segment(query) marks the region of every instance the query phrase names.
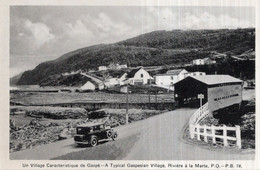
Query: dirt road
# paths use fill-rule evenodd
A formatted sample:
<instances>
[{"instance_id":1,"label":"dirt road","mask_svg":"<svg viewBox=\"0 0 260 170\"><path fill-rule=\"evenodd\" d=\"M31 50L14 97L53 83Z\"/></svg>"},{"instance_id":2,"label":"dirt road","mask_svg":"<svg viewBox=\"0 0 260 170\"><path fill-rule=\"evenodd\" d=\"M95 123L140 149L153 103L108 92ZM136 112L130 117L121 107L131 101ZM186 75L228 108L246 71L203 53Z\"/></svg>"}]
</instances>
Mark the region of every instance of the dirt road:
<instances>
[{"instance_id":1,"label":"dirt road","mask_svg":"<svg viewBox=\"0 0 260 170\"><path fill-rule=\"evenodd\" d=\"M114 142L109 142L103 143L93 148L88 147L88 148L77 147L72 139L61 141L27 150L16 152L10 154L10 159L14 159L43 160L55 158L58 159L99 159L103 160L112 159L141 160L216 160L241 160L254 159L254 154L243 154L231 153L227 151L214 151L184 143L181 139L182 130L191 115L194 111L194 109L179 109L172 111L124 126L118 127L117 130L119 134L118 140Z\"/></svg>"}]
</instances>

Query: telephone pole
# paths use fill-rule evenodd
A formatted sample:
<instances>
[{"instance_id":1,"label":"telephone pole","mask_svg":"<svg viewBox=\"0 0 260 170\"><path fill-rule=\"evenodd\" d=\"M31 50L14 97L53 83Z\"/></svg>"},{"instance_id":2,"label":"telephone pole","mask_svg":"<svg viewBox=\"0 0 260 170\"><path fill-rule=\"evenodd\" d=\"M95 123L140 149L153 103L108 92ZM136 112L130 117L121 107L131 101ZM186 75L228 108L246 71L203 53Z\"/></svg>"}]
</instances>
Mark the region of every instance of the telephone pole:
<instances>
[{"instance_id":1,"label":"telephone pole","mask_svg":"<svg viewBox=\"0 0 260 170\"><path fill-rule=\"evenodd\" d=\"M128 124L128 112L129 106L128 95L129 91L128 90L128 83L127 85L126 88L127 86L126 93L127 91L126 96L126 124Z\"/></svg>"}]
</instances>

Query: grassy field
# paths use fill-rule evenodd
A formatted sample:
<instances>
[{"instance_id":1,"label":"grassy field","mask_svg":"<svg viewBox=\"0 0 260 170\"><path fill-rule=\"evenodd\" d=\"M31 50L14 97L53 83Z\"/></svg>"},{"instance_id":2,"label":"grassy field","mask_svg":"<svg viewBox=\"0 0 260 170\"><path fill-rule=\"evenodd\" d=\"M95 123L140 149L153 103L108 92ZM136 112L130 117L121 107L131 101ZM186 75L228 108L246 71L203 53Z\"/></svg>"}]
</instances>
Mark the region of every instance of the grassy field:
<instances>
[{"instance_id":1,"label":"grassy field","mask_svg":"<svg viewBox=\"0 0 260 170\"><path fill-rule=\"evenodd\" d=\"M126 94L116 94L100 92L86 93L41 93L23 92L20 92L16 93L10 93L10 101L21 103L28 105L39 104L49 104L60 103L79 102L116 102L120 103L126 101ZM147 94L129 94L129 102L132 103L138 103L149 102L149 95ZM160 102L170 102L174 100L174 95L172 94L161 94L157 95L157 101ZM150 97L151 102L155 102L155 95L151 95L151 99Z\"/></svg>"}]
</instances>

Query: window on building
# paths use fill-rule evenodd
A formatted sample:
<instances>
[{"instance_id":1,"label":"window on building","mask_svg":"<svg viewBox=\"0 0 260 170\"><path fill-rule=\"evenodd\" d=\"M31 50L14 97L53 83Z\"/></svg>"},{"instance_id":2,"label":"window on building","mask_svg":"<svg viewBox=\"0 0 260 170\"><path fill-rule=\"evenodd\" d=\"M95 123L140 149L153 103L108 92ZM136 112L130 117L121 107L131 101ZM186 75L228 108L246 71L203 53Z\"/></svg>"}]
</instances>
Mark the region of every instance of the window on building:
<instances>
[{"instance_id":1,"label":"window on building","mask_svg":"<svg viewBox=\"0 0 260 170\"><path fill-rule=\"evenodd\" d=\"M141 78L143 78L143 74L141 74Z\"/></svg>"},{"instance_id":2,"label":"window on building","mask_svg":"<svg viewBox=\"0 0 260 170\"><path fill-rule=\"evenodd\" d=\"M175 77L171 76L171 80L174 80L174 78Z\"/></svg>"}]
</instances>

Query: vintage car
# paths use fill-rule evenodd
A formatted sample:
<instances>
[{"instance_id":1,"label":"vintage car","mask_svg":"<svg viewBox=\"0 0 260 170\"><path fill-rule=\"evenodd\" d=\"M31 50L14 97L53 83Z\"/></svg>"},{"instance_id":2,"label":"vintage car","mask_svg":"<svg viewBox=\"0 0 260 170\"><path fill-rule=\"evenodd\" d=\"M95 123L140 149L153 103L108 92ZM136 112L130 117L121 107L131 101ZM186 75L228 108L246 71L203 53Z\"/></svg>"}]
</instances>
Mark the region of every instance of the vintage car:
<instances>
[{"instance_id":1,"label":"vintage car","mask_svg":"<svg viewBox=\"0 0 260 170\"><path fill-rule=\"evenodd\" d=\"M93 147L94 146L96 146L100 140L107 140L111 139L114 140L116 139L118 135L117 133L109 124L105 123L85 123L87 124L82 124L77 126L76 130L76 134L74 137L75 142L79 145L84 145L88 144Z\"/></svg>"}]
</instances>

